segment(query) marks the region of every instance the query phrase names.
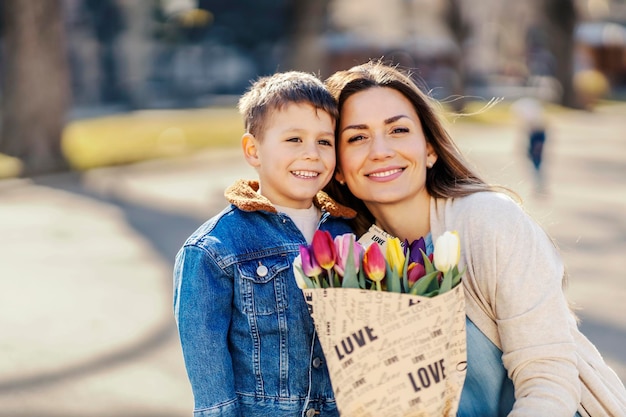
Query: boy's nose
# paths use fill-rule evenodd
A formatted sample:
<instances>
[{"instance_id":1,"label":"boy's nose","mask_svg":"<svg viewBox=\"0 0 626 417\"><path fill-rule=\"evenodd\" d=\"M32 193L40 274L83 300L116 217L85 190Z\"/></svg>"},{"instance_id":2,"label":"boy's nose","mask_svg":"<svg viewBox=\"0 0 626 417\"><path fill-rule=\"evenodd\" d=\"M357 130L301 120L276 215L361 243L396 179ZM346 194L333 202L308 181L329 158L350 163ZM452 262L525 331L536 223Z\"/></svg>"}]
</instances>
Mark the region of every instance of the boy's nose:
<instances>
[{"instance_id":1,"label":"boy's nose","mask_svg":"<svg viewBox=\"0 0 626 417\"><path fill-rule=\"evenodd\" d=\"M319 159L320 154L318 148L316 144L310 144L305 147L304 154L305 158L312 159Z\"/></svg>"}]
</instances>

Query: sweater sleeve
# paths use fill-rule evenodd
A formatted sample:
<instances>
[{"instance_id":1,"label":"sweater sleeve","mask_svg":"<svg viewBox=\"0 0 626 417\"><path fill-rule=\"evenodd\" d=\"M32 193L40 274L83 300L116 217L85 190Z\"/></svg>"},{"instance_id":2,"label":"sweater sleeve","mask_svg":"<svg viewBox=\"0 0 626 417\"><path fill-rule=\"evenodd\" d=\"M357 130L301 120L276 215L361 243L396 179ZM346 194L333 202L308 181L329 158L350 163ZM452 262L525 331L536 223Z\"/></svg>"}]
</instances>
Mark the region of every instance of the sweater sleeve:
<instances>
[{"instance_id":1,"label":"sweater sleeve","mask_svg":"<svg viewBox=\"0 0 626 417\"><path fill-rule=\"evenodd\" d=\"M486 305L482 310L489 311L495 323L503 355L503 363L514 384L516 401L509 417L572 417L575 413L581 396L574 342L570 330L571 313L562 289L563 265L556 247L542 228L524 212L520 206L506 196L495 193L481 193L470 197L455 210L462 241L469 278L481 293L480 297Z\"/></svg>"}]
</instances>

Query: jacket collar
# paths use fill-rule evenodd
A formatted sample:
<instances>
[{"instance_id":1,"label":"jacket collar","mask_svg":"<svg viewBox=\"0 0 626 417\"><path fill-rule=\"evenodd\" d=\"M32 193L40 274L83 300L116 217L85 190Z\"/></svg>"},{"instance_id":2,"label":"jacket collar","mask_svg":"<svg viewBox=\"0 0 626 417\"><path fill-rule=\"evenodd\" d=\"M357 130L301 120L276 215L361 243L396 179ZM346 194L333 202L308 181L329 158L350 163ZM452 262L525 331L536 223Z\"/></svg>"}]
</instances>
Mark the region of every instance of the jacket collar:
<instances>
[{"instance_id":1,"label":"jacket collar","mask_svg":"<svg viewBox=\"0 0 626 417\"><path fill-rule=\"evenodd\" d=\"M278 213L276 209L268 199L257 192L259 188L259 183L255 180L248 180L240 179L226 189L224 195L231 204L244 211L254 211L261 210L274 213ZM350 219L356 217L356 211L340 204L336 202L324 192L320 190L314 198L313 202L315 206L335 217L340 217Z\"/></svg>"}]
</instances>

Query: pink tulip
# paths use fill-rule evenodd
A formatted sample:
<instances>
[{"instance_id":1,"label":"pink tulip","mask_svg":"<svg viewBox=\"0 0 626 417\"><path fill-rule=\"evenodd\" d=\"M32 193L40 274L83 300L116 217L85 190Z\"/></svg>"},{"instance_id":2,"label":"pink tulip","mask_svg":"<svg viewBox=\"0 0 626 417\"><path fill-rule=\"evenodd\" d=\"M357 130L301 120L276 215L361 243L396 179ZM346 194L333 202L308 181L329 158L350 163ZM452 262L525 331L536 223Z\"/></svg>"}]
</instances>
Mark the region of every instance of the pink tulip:
<instances>
[{"instance_id":1,"label":"pink tulip","mask_svg":"<svg viewBox=\"0 0 626 417\"><path fill-rule=\"evenodd\" d=\"M337 258L335 245L332 236L328 231L316 230L314 234L311 246L313 254L318 264L325 270L330 270L335 264Z\"/></svg>"},{"instance_id":2,"label":"pink tulip","mask_svg":"<svg viewBox=\"0 0 626 417\"><path fill-rule=\"evenodd\" d=\"M358 272L360 268L360 264L364 251L363 247L356 240L355 236L350 233L336 236L334 241L336 249L336 262L334 266L335 271L342 276L344 276L346 264L350 249L352 246L354 264L355 266L355 271Z\"/></svg>"}]
</instances>

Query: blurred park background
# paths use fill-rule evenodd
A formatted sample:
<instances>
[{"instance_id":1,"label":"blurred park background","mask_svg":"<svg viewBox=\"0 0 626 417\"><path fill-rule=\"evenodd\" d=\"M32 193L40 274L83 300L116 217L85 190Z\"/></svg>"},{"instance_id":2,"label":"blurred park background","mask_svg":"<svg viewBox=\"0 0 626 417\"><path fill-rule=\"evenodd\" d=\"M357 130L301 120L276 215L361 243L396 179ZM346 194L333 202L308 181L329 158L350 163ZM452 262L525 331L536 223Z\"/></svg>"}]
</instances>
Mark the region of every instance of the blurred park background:
<instances>
[{"instance_id":1,"label":"blurred park background","mask_svg":"<svg viewBox=\"0 0 626 417\"><path fill-rule=\"evenodd\" d=\"M599 99L620 100L626 96L626 2L619 0L535 0L514 3L498 0L397 0L391 1L321 0L225 1L211 0L49 0L42 2L2 1L2 107L0 153L4 155L0 176L33 175L73 168L81 169L189 152L218 142L235 140L239 128L230 117L216 127L211 113L187 111L220 107L232 109L236 99L255 77L281 70L298 69L317 73L322 77L372 58L381 58L413 70L423 87L435 98L446 101L457 111L492 97L503 97L506 103L527 95L570 108L591 108ZM179 116L185 120L180 123L168 121ZM112 114L120 116L114 119L101 118ZM165 123L152 123L151 116ZM79 123L98 117L94 123Z\"/></svg>"},{"instance_id":2,"label":"blurred park background","mask_svg":"<svg viewBox=\"0 0 626 417\"><path fill-rule=\"evenodd\" d=\"M509 186L522 196L529 211L543 224L561 248L569 273L568 295L578 309L582 328L624 381L626 377L626 287L622 278L626 265L626 0L385 0L40 0L0 0L0 417L113 416L190 416L192 401L171 313L171 269L175 253L192 230L226 204L221 192L236 178L256 176L241 158L238 145L244 127L235 108L238 96L260 75L292 69L314 72L324 78L336 70L379 58L411 70L423 89L442 103L452 136L489 180ZM523 110L529 99L541 104L547 133L541 173L529 164Z\"/></svg>"}]
</instances>

